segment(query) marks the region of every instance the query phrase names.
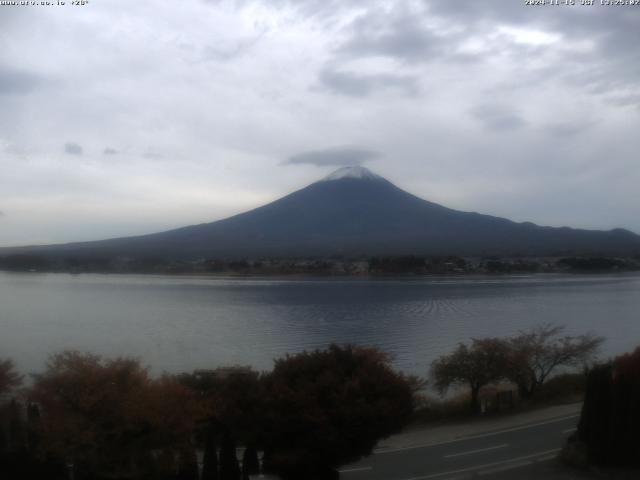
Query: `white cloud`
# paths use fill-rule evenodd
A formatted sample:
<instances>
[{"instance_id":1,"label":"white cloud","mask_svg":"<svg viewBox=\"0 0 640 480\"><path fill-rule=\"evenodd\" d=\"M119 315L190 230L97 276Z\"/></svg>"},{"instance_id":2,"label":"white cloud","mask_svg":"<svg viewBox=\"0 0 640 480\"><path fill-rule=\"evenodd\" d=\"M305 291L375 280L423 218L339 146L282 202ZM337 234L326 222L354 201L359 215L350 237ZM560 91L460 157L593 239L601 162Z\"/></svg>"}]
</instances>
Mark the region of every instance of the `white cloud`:
<instances>
[{"instance_id":1,"label":"white cloud","mask_svg":"<svg viewBox=\"0 0 640 480\"><path fill-rule=\"evenodd\" d=\"M556 45L563 40L562 36L555 33L532 29L511 27L507 27L503 26L498 28L498 33L507 34L514 42L522 44L537 46Z\"/></svg>"}]
</instances>

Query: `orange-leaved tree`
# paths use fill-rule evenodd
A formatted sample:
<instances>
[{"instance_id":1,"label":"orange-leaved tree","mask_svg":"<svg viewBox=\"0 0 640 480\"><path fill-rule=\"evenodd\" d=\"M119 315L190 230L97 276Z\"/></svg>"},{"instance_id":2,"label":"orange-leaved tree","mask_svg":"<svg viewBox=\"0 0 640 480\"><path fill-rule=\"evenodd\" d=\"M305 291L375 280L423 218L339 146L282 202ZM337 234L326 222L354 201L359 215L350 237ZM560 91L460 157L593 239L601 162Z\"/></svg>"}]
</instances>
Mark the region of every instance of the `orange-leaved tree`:
<instances>
[{"instance_id":1,"label":"orange-leaved tree","mask_svg":"<svg viewBox=\"0 0 640 480\"><path fill-rule=\"evenodd\" d=\"M141 470L152 468L153 453L163 449L175 455L189 447L194 419L197 415L197 405L191 393L169 376L154 381L136 359L127 358L105 359L91 354L68 351L51 356L44 373L35 376L29 397L41 407L40 446L47 454L55 456L73 464L77 478L103 478L122 475L135 477L142 474Z\"/></svg>"}]
</instances>

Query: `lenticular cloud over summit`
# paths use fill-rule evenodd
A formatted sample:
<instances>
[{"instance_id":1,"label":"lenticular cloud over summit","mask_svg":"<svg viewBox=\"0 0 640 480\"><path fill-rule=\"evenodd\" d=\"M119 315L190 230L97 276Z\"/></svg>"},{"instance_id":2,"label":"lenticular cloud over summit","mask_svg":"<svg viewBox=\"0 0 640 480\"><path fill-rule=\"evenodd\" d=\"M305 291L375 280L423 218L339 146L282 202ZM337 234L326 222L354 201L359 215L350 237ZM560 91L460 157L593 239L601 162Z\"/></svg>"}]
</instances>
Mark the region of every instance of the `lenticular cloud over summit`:
<instances>
[{"instance_id":1,"label":"lenticular cloud over summit","mask_svg":"<svg viewBox=\"0 0 640 480\"><path fill-rule=\"evenodd\" d=\"M355 147L336 147L334 148L305 152L290 157L285 163L294 165L309 164L319 166L353 166L362 164L379 156L377 152Z\"/></svg>"}]
</instances>

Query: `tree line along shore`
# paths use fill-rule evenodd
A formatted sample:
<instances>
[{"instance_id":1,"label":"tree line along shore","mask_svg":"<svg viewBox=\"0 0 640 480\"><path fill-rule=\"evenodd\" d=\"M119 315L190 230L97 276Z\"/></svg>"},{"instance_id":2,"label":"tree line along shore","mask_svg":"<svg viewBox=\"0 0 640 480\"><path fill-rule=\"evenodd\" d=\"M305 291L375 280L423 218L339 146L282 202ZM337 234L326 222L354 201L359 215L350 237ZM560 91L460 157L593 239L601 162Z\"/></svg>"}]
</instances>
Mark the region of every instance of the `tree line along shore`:
<instances>
[{"instance_id":1,"label":"tree line along shore","mask_svg":"<svg viewBox=\"0 0 640 480\"><path fill-rule=\"evenodd\" d=\"M27 253L15 253L0 257L0 270L24 272L120 273L231 275L310 275L343 276L393 275L519 274L526 273L602 273L640 271L640 255L631 257L619 257L598 255L586 256L565 256L531 257L524 256L498 257L419 256L414 255L361 257L348 258L340 256L316 258L236 258L228 259L202 258L194 260L171 260L159 257L83 257L59 255L51 257Z\"/></svg>"}]
</instances>

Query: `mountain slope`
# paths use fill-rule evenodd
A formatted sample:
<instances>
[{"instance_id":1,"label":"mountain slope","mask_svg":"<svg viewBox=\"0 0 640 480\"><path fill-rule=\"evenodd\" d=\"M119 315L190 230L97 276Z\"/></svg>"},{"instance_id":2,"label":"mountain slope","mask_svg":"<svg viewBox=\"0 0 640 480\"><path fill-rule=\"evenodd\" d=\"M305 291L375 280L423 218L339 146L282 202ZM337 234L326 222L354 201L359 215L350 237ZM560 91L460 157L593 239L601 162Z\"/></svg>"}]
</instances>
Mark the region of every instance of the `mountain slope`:
<instances>
[{"instance_id":1,"label":"mountain slope","mask_svg":"<svg viewBox=\"0 0 640 480\"><path fill-rule=\"evenodd\" d=\"M25 248L19 250L55 256L63 255L112 257L117 256L140 257L151 256L190 259L206 257L270 256L287 257L343 254L352 255L450 254L465 255L555 255L578 254L625 254L640 253L640 237L626 230L594 231L563 228L542 227L529 223L517 223L497 217L453 210L416 197L362 167L346 167L321 180L265 206L216 222L190 226L156 234L93 242Z\"/></svg>"}]
</instances>

